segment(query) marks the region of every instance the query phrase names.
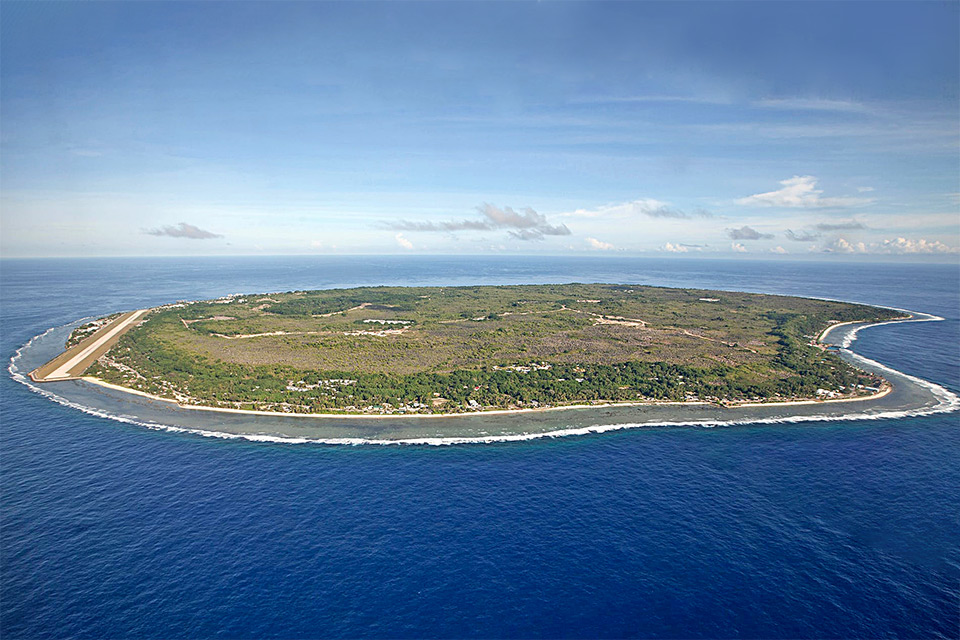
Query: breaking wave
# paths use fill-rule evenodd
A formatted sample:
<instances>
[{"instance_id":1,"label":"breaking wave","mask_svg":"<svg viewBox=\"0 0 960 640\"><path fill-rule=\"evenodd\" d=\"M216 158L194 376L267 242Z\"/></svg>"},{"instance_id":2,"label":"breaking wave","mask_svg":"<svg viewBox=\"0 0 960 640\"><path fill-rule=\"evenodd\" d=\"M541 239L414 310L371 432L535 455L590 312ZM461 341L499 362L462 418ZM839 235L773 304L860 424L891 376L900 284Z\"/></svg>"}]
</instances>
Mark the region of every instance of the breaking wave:
<instances>
[{"instance_id":1,"label":"breaking wave","mask_svg":"<svg viewBox=\"0 0 960 640\"><path fill-rule=\"evenodd\" d=\"M440 446L518 442L549 438L592 435L624 430L651 427L679 427L683 426L707 428L754 425L790 424L808 422L834 422L908 418L956 411L960 409L960 396L940 385L899 371L849 350L860 330L883 325L914 322L943 321L942 317L890 307L886 307L913 315L910 319L896 320L848 327L840 343L844 354L859 364L864 364L905 379L929 391L937 400L937 404L917 409L853 413L837 416L800 415L768 418L746 418L726 420L684 420L605 424L557 429L543 432L476 436L422 437L387 439L344 437L289 437L272 435L231 433L199 428L171 425L107 411L72 401L36 385L19 367L24 352L54 331L68 327L76 323L51 328L33 338L16 350L7 367L12 378L37 393L59 404L93 416L156 430L197 435L205 437L283 444L352 445L417 445Z\"/></svg>"}]
</instances>

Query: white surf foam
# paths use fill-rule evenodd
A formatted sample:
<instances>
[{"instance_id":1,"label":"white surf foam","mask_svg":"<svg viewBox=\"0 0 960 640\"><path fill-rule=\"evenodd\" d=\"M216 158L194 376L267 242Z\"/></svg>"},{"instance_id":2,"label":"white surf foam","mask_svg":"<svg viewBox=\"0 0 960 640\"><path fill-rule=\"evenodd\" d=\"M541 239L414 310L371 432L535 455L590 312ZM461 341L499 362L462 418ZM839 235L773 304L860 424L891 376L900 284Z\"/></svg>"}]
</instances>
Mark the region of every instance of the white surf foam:
<instances>
[{"instance_id":1,"label":"white surf foam","mask_svg":"<svg viewBox=\"0 0 960 640\"><path fill-rule=\"evenodd\" d=\"M870 324L860 325L855 327L846 334L840 345L843 349L849 349L853 342L857 340L857 335L862 329L873 327L894 324L920 322L941 321L945 318L927 314L915 314L916 317L900 320L893 320Z\"/></svg>"},{"instance_id":2,"label":"white surf foam","mask_svg":"<svg viewBox=\"0 0 960 640\"><path fill-rule=\"evenodd\" d=\"M912 318L857 326L845 336L842 345L844 353L860 363L875 367L886 373L901 377L928 390L937 400L937 404L917 409L851 413L838 416L804 415L764 418L744 418L728 420L690 420L605 424L557 429L552 431L514 434L386 439L345 437L341 438L321 437L314 438L276 435L231 433L213 430L172 425L144 420L137 417L113 413L69 400L38 386L19 370L18 364L24 351L54 331L70 326L53 327L32 338L15 352L7 368L11 377L37 393L58 403L90 415L156 430L224 439L233 439L280 444L359 445L414 445L443 446L516 442L540 439L591 435L636 428L688 426L710 428L744 425L782 424L871 420L909 418L950 412L960 410L960 396L940 385L899 371L849 350L859 331L872 327L907 322L940 321L944 319L937 316L888 307L895 310L911 314Z\"/></svg>"}]
</instances>

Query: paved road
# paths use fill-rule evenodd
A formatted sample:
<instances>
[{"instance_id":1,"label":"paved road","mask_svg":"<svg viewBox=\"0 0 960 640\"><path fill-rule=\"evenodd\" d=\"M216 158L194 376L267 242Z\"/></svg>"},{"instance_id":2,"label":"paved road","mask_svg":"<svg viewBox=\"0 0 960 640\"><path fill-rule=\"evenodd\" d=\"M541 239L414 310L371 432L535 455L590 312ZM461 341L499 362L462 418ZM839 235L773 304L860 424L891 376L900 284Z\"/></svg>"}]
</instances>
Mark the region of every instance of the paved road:
<instances>
[{"instance_id":1,"label":"paved road","mask_svg":"<svg viewBox=\"0 0 960 640\"><path fill-rule=\"evenodd\" d=\"M58 362L63 355L36 370L30 374L38 382L54 381L75 378L81 375L91 364L111 347L121 335L134 326L149 309L141 309L125 315L110 325L103 331L80 343L73 352L66 352L67 360ZM50 373L45 373L52 364L56 367Z\"/></svg>"}]
</instances>

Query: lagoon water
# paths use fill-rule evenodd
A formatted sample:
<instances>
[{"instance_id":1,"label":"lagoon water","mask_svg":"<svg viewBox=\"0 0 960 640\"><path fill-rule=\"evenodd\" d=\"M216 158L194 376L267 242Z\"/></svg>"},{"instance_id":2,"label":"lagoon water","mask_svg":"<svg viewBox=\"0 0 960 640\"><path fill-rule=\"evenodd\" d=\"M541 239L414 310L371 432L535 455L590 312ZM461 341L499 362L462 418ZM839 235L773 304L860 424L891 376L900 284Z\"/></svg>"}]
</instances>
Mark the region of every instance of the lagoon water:
<instances>
[{"instance_id":1,"label":"lagoon water","mask_svg":"<svg viewBox=\"0 0 960 640\"><path fill-rule=\"evenodd\" d=\"M169 433L93 416L53 402L4 375L0 437L0 632L5 638L332 637L958 637L960 588L960 418L958 413L881 420L716 427L653 427L578 437L449 447L289 445ZM87 316L231 293L385 284L491 284L592 281L729 289L834 298L911 309L945 317L943 322L889 325L861 331L855 352L960 392L960 273L955 265L881 264L646 259L299 257L287 258L8 260L0 262L0 337L7 360L34 335Z\"/></svg>"}]
</instances>

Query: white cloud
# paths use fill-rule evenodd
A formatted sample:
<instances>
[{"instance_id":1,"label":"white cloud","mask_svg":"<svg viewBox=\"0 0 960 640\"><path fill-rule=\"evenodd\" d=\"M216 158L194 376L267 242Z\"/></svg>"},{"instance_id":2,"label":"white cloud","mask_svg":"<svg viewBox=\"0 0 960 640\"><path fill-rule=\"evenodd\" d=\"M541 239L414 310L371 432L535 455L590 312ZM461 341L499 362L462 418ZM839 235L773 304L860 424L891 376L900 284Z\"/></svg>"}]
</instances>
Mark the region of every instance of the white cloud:
<instances>
[{"instance_id":1,"label":"white cloud","mask_svg":"<svg viewBox=\"0 0 960 640\"><path fill-rule=\"evenodd\" d=\"M955 253L959 250L948 246L938 240L928 240L924 239L912 240L899 237L895 239L887 239L877 243L871 244L871 251L878 253L905 254L924 254Z\"/></svg>"},{"instance_id":2,"label":"white cloud","mask_svg":"<svg viewBox=\"0 0 960 640\"><path fill-rule=\"evenodd\" d=\"M852 243L843 238L837 238L822 247L824 252L833 253L864 253L868 250L863 242Z\"/></svg>"},{"instance_id":3,"label":"white cloud","mask_svg":"<svg viewBox=\"0 0 960 640\"><path fill-rule=\"evenodd\" d=\"M673 253L687 253L689 249L681 244L675 244L668 242L662 247L661 246L661 251Z\"/></svg>"},{"instance_id":4,"label":"white cloud","mask_svg":"<svg viewBox=\"0 0 960 640\"><path fill-rule=\"evenodd\" d=\"M836 238L822 248L823 252L834 253L858 253L881 254L945 254L958 252L957 247L951 247L938 240L919 239L915 240L900 237L893 239L886 239L868 244L861 242L851 242L843 238Z\"/></svg>"},{"instance_id":5,"label":"white cloud","mask_svg":"<svg viewBox=\"0 0 960 640\"><path fill-rule=\"evenodd\" d=\"M687 219L696 218L713 218L713 214L703 209L699 209L689 212L674 207L668 203L650 198L645 198L623 203L605 205L592 209L578 209L565 215L575 217L598 218L634 218L642 216L654 218Z\"/></svg>"},{"instance_id":6,"label":"white cloud","mask_svg":"<svg viewBox=\"0 0 960 640\"><path fill-rule=\"evenodd\" d=\"M193 239L209 239L222 238L223 236L197 227L188 223L182 222L175 226L164 226L159 228L149 229L144 231L145 234L154 236Z\"/></svg>"},{"instance_id":7,"label":"white cloud","mask_svg":"<svg viewBox=\"0 0 960 640\"><path fill-rule=\"evenodd\" d=\"M607 251L616 249L614 245L588 236L585 240L593 249Z\"/></svg>"},{"instance_id":8,"label":"white cloud","mask_svg":"<svg viewBox=\"0 0 960 640\"><path fill-rule=\"evenodd\" d=\"M781 246L780 247L779 245L775 247L770 249L771 254L772 253L779 254L786 254L789 252Z\"/></svg>"},{"instance_id":9,"label":"white cloud","mask_svg":"<svg viewBox=\"0 0 960 640\"><path fill-rule=\"evenodd\" d=\"M864 193L871 192L875 191L874 187L864 186L860 186L862 187L857 187L857 191L861 193Z\"/></svg>"},{"instance_id":10,"label":"white cloud","mask_svg":"<svg viewBox=\"0 0 960 640\"><path fill-rule=\"evenodd\" d=\"M748 251L746 247L742 244L737 242L731 242L731 250L737 253L747 253Z\"/></svg>"},{"instance_id":11,"label":"white cloud","mask_svg":"<svg viewBox=\"0 0 960 640\"><path fill-rule=\"evenodd\" d=\"M404 237L402 233L397 233L395 237L397 244L404 248L404 249L411 250L415 247L412 242Z\"/></svg>"},{"instance_id":12,"label":"white cloud","mask_svg":"<svg viewBox=\"0 0 960 640\"><path fill-rule=\"evenodd\" d=\"M726 231L728 236L733 240L748 240L769 239L774 237L773 234L762 233L746 225L738 229L734 228L728 228Z\"/></svg>"},{"instance_id":13,"label":"white cloud","mask_svg":"<svg viewBox=\"0 0 960 640\"><path fill-rule=\"evenodd\" d=\"M811 208L834 207L839 208L867 205L875 202L874 198L840 197L822 197L823 190L816 189L818 179L813 176L795 176L779 182L783 186L780 190L756 194L736 200L736 204L758 206L792 207Z\"/></svg>"},{"instance_id":14,"label":"white cloud","mask_svg":"<svg viewBox=\"0 0 960 640\"><path fill-rule=\"evenodd\" d=\"M484 203L476 209L482 215L482 219L468 219L438 222L402 220L398 222L384 223L387 228L405 231L443 231L447 232L466 231L485 231L506 229L510 235L519 240L541 240L546 236L554 236L571 235L570 231L564 224L554 225L549 224L545 216L528 207L519 212L509 207L500 208L488 203Z\"/></svg>"}]
</instances>

